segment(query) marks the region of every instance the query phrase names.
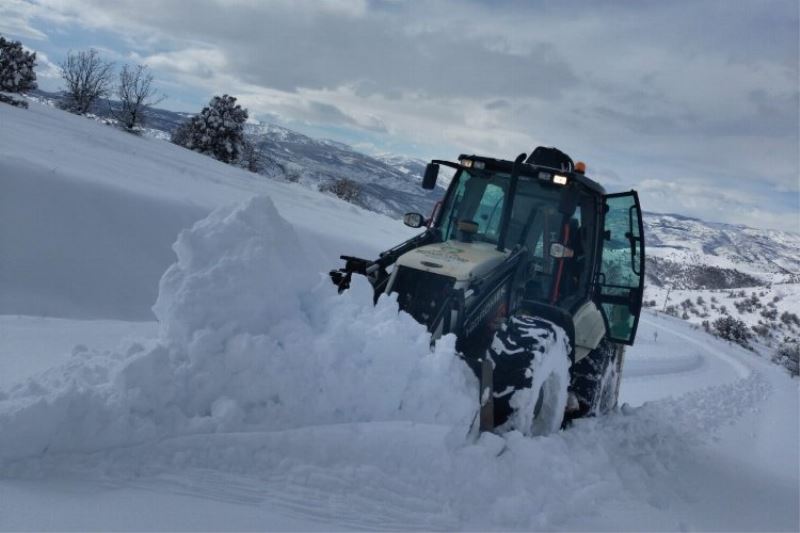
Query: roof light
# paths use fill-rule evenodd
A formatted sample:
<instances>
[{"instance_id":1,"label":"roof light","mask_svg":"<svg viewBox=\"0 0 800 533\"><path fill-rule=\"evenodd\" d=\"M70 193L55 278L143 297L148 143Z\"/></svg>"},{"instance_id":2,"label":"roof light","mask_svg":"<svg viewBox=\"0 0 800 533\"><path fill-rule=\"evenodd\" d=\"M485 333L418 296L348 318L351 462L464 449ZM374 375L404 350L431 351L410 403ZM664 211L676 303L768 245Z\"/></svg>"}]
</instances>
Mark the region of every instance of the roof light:
<instances>
[{"instance_id":1,"label":"roof light","mask_svg":"<svg viewBox=\"0 0 800 533\"><path fill-rule=\"evenodd\" d=\"M461 159L459 162L461 165L462 166L466 168L471 168L473 164L473 161L469 159Z\"/></svg>"},{"instance_id":2,"label":"roof light","mask_svg":"<svg viewBox=\"0 0 800 533\"><path fill-rule=\"evenodd\" d=\"M473 167L477 169L484 169L485 167L485 162L481 161L474 161L473 163Z\"/></svg>"},{"instance_id":3,"label":"roof light","mask_svg":"<svg viewBox=\"0 0 800 533\"><path fill-rule=\"evenodd\" d=\"M560 175L554 175L553 178L553 183L560 185L566 185L568 180L566 176Z\"/></svg>"},{"instance_id":4,"label":"roof light","mask_svg":"<svg viewBox=\"0 0 800 533\"><path fill-rule=\"evenodd\" d=\"M575 165L575 171L576 173L585 174L586 168L586 164L582 161L578 161Z\"/></svg>"},{"instance_id":5,"label":"roof light","mask_svg":"<svg viewBox=\"0 0 800 533\"><path fill-rule=\"evenodd\" d=\"M541 172L541 170L538 174L538 178L541 180L546 181L550 181L552 178L552 174L547 172Z\"/></svg>"}]
</instances>

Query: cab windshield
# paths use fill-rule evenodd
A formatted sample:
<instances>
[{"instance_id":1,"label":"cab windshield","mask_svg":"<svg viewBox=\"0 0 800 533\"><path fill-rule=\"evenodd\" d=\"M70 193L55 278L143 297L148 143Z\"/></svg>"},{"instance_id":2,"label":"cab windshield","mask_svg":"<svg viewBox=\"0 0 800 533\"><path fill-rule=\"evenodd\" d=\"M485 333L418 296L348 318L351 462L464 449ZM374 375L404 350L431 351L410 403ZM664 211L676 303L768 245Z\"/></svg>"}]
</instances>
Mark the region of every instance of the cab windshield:
<instances>
[{"instance_id":1,"label":"cab windshield","mask_svg":"<svg viewBox=\"0 0 800 533\"><path fill-rule=\"evenodd\" d=\"M510 182L510 174L461 169L455 176L455 187L444 206L439 222L443 240L456 240L482 242L497 244L500 237L503 212ZM545 233L552 229L557 233L561 226L558 208L560 193L560 187L545 186L533 178L520 175L508 231L506 246L511 249L518 244L525 245L532 251L542 249Z\"/></svg>"},{"instance_id":2,"label":"cab windshield","mask_svg":"<svg viewBox=\"0 0 800 533\"><path fill-rule=\"evenodd\" d=\"M533 177L521 175L518 180L505 246L508 250L524 245L532 256L534 269L538 274L533 293L536 298L547 298L559 260L550 255L551 245L558 242L570 250L572 256L563 267L563 280L559 295L578 294L585 289L589 281L588 257L593 249L595 205L592 196L581 193L574 215L566 219L559 209L563 187L543 182ZM472 169L461 169L454 177L453 189L447 198L437 224L443 241L482 242L497 245L502 229L502 219L510 182L510 174Z\"/></svg>"}]
</instances>

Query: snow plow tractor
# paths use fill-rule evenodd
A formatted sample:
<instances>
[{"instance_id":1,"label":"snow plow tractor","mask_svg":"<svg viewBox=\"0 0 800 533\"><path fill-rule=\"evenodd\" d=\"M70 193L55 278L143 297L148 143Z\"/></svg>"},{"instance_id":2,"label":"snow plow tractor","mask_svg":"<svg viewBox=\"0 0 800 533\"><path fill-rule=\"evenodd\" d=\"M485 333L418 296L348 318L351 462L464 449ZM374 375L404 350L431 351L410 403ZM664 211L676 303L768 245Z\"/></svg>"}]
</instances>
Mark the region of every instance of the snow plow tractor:
<instances>
[{"instance_id":1,"label":"snow plow tractor","mask_svg":"<svg viewBox=\"0 0 800 533\"><path fill-rule=\"evenodd\" d=\"M603 187L585 175L585 166L555 148L537 147L529 157L522 153L513 161L461 154L457 162L434 160L426 168L422 187L434 189L441 165L455 170L444 197L429 219L418 213L405 214L404 224L425 231L370 260L342 255L345 266L329 274L341 293L349 287L353 274L365 275L374 289L376 301L384 293L396 293L400 308L428 327L434 343L442 335L455 334L457 351L479 379L479 407L473 429L498 432L518 430L526 434L545 434L559 429L575 418L604 414L616 407L625 346L634 343L642 304L644 273L644 238L640 205L636 191L607 194Z\"/></svg>"}]
</instances>

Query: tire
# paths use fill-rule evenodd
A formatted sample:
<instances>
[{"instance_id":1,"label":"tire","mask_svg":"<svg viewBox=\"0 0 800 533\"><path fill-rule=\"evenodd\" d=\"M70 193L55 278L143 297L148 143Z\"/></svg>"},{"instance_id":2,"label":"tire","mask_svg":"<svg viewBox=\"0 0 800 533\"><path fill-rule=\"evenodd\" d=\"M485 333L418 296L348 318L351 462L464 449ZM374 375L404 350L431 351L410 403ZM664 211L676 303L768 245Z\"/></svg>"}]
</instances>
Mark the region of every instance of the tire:
<instances>
[{"instance_id":1,"label":"tire","mask_svg":"<svg viewBox=\"0 0 800 533\"><path fill-rule=\"evenodd\" d=\"M609 413L617 407L624 349L621 345L603 339L596 349L592 350L588 355L572 366L571 390L578 400L579 410L575 418L604 415Z\"/></svg>"},{"instance_id":2,"label":"tire","mask_svg":"<svg viewBox=\"0 0 800 533\"><path fill-rule=\"evenodd\" d=\"M517 315L508 319L496 333L488 352L490 358L494 365L493 378L494 421L496 431L501 432L517 430L527 435L543 435L559 430L562 424L567 401L569 381L569 342L563 329L549 321L525 315Z\"/></svg>"}]
</instances>

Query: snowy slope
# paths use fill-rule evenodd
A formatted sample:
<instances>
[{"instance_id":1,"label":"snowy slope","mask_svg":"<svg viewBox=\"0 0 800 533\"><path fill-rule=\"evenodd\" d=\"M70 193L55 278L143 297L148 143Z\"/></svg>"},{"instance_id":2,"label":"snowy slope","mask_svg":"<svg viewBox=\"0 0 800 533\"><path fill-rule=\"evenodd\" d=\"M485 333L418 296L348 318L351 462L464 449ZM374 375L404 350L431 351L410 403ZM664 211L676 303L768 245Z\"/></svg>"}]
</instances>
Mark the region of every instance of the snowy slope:
<instances>
[{"instance_id":1,"label":"snowy slope","mask_svg":"<svg viewBox=\"0 0 800 533\"><path fill-rule=\"evenodd\" d=\"M269 180L161 141L133 136L53 108L32 104L28 111L0 105L0 189L0 244L5 260L0 263L0 312L84 318L152 319L151 306L157 294L157 281L175 257L170 247L180 229L185 228L217 206L244 199L256 193L268 193L277 203L280 214L307 233L326 236L319 244L329 261L328 267L338 266L340 253L372 255L414 234L401 224L299 186ZM364 239L352 237L359 232L375 237L367 247ZM332 234L330 227L341 229Z\"/></svg>"},{"instance_id":2,"label":"snowy slope","mask_svg":"<svg viewBox=\"0 0 800 533\"><path fill-rule=\"evenodd\" d=\"M3 317L0 372L0 529L7 530L206 530L466 529L471 530L798 530L798 382L773 365L667 317L644 316L638 345L628 353L621 395L629 405L610 417L578 422L571 430L532 440L515 433L469 441L465 433L476 408L474 379L454 355L452 339L445 339L431 352L427 332L386 298L374 309L364 283L339 297L323 275L339 252L372 253L409 233L400 223L290 184L269 182L165 143L132 137L81 118L33 105L29 111L0 108L0 144L0 192L4 199L0 243L13 262L5 263L0 294L16 289L17 300L0 300L6 312L42 315L55 303L66 301L72 317L120 318L132 313L131 294L149 289L158 323L133 324ZM115 265L146 258L161 262L162 240L175 241L160 283L115 272ZM66 292L55 297L44 282L67 271L55 286ZM42 255L35 256L26 249L38 240ZM138 336L113 345L111 336ZM26 353L37 353L35 365L23 360ZM39 197L56 196L43 208ZM93 280L105 290L92 292ZM32 175L28 188L18 185Z\"/></svg>"},{"instance_id":3,"label":"snowy slope","mask_svg":"<svg viewBox=\"0 0 800 533\"><path fill-rule=\"evenodd\" d=\"M358 151L346 144L327 139L315 139L284 127L252 120L245 125L246 136L261 150L262 174L274 179L298 182L314 190L340 179L352 180L361 186L361 199L355 202L362 207L397 218L410 211L430 213L443 190L425 191L419 186L425 165L421 160L399 156L383 155L373 157ZM148 111L145 136L161 140L169 140L173 131L192 115L154 108ZM103 100L92 109L99 119L112 120L111 109L118 105L115 101ZM34 100L54 105L62 99L61 95L37 90Z\"/></svg>"}]
</instances>

